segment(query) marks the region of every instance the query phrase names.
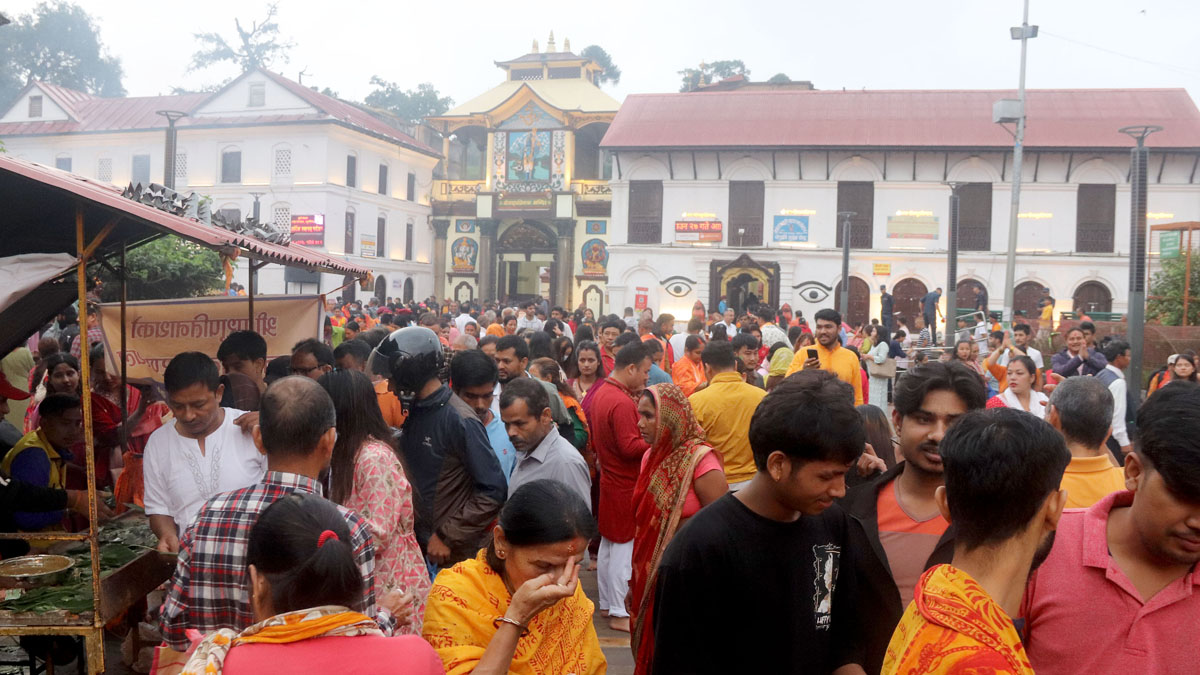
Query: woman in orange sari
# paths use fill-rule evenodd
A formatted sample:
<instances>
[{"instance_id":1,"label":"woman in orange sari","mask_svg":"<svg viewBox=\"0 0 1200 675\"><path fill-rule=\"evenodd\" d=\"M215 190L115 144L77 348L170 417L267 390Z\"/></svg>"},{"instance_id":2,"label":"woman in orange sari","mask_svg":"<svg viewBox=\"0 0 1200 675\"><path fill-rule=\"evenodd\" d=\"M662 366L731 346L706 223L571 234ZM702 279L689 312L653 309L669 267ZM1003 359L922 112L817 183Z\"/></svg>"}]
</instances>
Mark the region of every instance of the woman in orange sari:
<instances>
[{"instance_id":1,"label":"woman in orange sari","mask_svg":"<svg viewBox=\"0 0 1200 675\"><path fill-rule=\"evenodd\" d=\"M719 454L708 442L682 390L674 384L659 384L647 388L638 401L639 431L652 448L643 457L641 470L634 492L636 529L634 543L630 609L633 620L632 645L636 663L635 675L646 674L653 659L653 589L657 568L668 544L685 520L726 493L728 488Z\"/></svg>"}]
</instances>

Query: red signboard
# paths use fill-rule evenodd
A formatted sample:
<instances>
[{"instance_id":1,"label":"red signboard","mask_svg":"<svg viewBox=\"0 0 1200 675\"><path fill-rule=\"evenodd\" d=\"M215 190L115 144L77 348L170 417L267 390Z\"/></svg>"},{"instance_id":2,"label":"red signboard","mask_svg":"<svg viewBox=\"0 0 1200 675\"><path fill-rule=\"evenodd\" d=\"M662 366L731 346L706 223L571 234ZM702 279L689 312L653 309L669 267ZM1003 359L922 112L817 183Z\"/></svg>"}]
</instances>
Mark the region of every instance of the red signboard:
<instances>
[{"instance_id":1,"label":"red signboard","mask_svg":"<svg viewBox=\"0 0 1200 675\"><path fill-rule=\"evenodd\" d=\"M723 222L719 221L706 220L675 221L675 240L687 242L718 242L722 241Z\"/></svg>"},{"instance_id":2,"label":"red signboard","mask_svg":"<svg viewBox=\"0 0 1200 675\"><path fill-rule=\"evenodd\" d=\"M646 309L648 305L648 287L636 287L634 308L639 311Z\"/></svg>"},{"instance_id":3,"label":"red signboard","mask_svg":"<svg viewBox=\"0 0 1200 675\"><path fill-rule=\"evenodd\" d=\"M295 215L291 216L290 230L292 243L305 246L316 247L322 247L325 243L325 226L323 213L313 215Z\"/></svg>"}]
</instances>

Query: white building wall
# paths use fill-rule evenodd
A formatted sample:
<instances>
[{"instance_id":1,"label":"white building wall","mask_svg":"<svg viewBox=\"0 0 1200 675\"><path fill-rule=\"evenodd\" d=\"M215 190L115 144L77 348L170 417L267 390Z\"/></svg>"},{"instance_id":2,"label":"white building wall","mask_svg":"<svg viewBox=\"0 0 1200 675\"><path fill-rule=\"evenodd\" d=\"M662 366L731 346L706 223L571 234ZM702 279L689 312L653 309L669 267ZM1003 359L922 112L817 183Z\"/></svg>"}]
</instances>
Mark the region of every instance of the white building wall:
<instances>
[{"instance_id":1,"label":"white building wall","mask_svg":"<svg viewBox=\"0 0 1200 675\"><path fill-rule=\"evenodd\" d=\"M1011 159L1008 155L918 152L897 152L888 154L885 180L883 153L830 153L828 170L824 153L803 153L777 151L773 167L770 153L721 153L719 169L715 152L696 152L694 163L691 152L661 153L620 153L621 174L612 181L613 209L610 224L609 306L615 311L634 304L637 287L646 288L650 308L686 317L696 299L709 306L710 263L714 260L730 261L745 253L759 263L780 263L781 301L808 314L833 303L833 293L814 303L800 297L796 285L813 281L832 288L841 282L841 250L836 248L838 180L874 181L873 249L852 251L850 273L868 282L872 292L872 316L878 316L878 286L918 277L931 289L945 285L950 190L941 180L993 182L991 251L959 253L959 276L984 282L992 308L999 311L1003 296L1011 194ZM1071 311L1071 298L1080 284L1090 280L1102 282L1113 295L1113 312L1124 312L1127 303L1131 189L1125 179L1129 154L1046 153L1039 162L1027 156L1022 185L1020 213L1041 215L1019 220L1017 284L1029 280L1046 284L1059 301L1055 311ZM1151 155L1148 194L1149 223L1200 220L1200 184L1189 183L1192 162L1169 156L1158 175L1162 155ZM1116 185L1114 253L1101 254L1075 253L1077 193L1079 183L1111 183ZM765 180L764 247L729 248L728 180ZM663 180L663 244L657 245L628 244L629 181ZM938 239L888 239L887 217L899 211L931 211L939 221ZM674 242L673 224L686 213L723 222L724 242L708 246ZM809 242L794 244L771 242L773 217L787 209L810 212ZM688 293L675 297L662 282L674 276L692 280ZM890 275L874 275L874 263L891 264Z\"/></svg>"},{"instance_id":2,"label":"white building wall","mask_svg":"<svg viewBox=\"0 0 1200 675\"><path fill-rule=\"evenodd\" d=\"M244 218L253 214L254 193L259 193L261 220L270 221L276 206L287 206L291 214L324 214L326 221L325 251L371 269L376 277L384 277L388 296L401 296L404 279L413 278L415 298L427 297L433 291L429 193L436 159L333 124L297 124L259 127L200 128L180 127L177 150L187 155L186 183L176 187L211 197L211 209L238 208ZM4 138L7 153L53 167L58 156L70 156L74 173L97 180L101 158L111 160L111 182L121 187L131 182L133 156L141 154L150 156L150 181L163 182L165 131L147 131ZM386 248L375 258L361 257L361 240L356 240L354 254L344 255L344 215L349 207L357 213L358 234L376 234L378 215L387 214ZM263 294L288 293L282 266L268 265L258 272L258 289ZM242 152L240 183L221 183L221 153L232 148ZM323 275L319 286L292 287L291 292L329 292L345 283L339 275ZM352 152L358 156L358 183L356 188L345 187L346 155ZM291 150L291 175L275 174L275 150L282 148ZM387 195L378 194L378 165L385 161L389 167ZM412 259L405 260L406 223L413 222ZM415 201L406 200L407 173L416 173ZM234 281L248 283L246 265L239 260ZM241 101L235 91L231 104ZM359 289L359 298L372 294Z\"/></svg>"}]
</instances>

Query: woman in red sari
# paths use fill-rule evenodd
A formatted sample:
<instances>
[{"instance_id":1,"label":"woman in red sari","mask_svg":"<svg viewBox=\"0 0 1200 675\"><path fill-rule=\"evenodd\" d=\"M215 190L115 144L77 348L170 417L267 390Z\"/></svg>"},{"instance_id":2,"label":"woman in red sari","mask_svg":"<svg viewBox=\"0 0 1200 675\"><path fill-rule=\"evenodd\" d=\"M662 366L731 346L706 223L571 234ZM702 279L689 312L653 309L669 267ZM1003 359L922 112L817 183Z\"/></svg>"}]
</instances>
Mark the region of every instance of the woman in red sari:
<instances>
[{"instance_id":1,"label":"woman in red sari","mask_svg":"<svg viewBox=\"0 0 1200 675\"><path fill-rule=\"evenodd\" d=\"M675 533L685 520L726 493L728 489L719 454L708 443L687 399L675 384L659 384L647 388L639 399L639 430L651 448L643 457L641 470L634 492L636 530L634 543L630 609L633 621L632 646L636 662L635 675L647 674L653 653L653 591L655 575L663 553Z\"/></svg>"}]
</instances>

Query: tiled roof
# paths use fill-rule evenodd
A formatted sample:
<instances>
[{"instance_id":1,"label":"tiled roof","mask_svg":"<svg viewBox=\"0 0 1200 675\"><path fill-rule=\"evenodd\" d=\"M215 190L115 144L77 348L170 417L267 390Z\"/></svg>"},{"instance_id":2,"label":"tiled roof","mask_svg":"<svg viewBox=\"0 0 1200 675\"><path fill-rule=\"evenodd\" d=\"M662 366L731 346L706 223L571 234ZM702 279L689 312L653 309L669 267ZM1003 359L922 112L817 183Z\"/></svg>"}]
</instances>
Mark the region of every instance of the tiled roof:
<instances>
[{"instance_id":1,"label":"tiled roof","mask_svg":"<svg viewBox=\"0 0 1200 675\"><path fill-rule=\"evenodd\" d=\"M167 126L167 119L156 112L162 110L194 111L215 94L206 93L145 97L101 98L59 86L38 82L38 86L73 119L52 121L12 122L0 124L0 136L44 135L114 131L139 131L161 129ZM263 70L264 74L318 111L306 114L271 114L255 116L206 117L185 117L177 122L177 127L246 126L291 122L335 121L431 156L441 156L438 151L360 108L312 90L275 73Z\"/></svg>"},{"instance_id":2,"label":"tiled roof","mask_svg":"<svg viewBox=\"0 0 1200 675\"><path fill-rule=\"evenodd\" d=\"M1007 130L992 122L992 105L997 99L1017 97L1013 90L793 91L739 91L628 95L601 144L605 148L890 147L914 147L1012 148L1013 140ZM1116 130L1127 125L1154 124L1165 128L1148 139L1152 147L1200 149L1200 112L1184 89L1084 89L1076 90L1028 90L1026 147L1061 148L1126 148L1133 143Z\"/></svg>"}]
</instances>

